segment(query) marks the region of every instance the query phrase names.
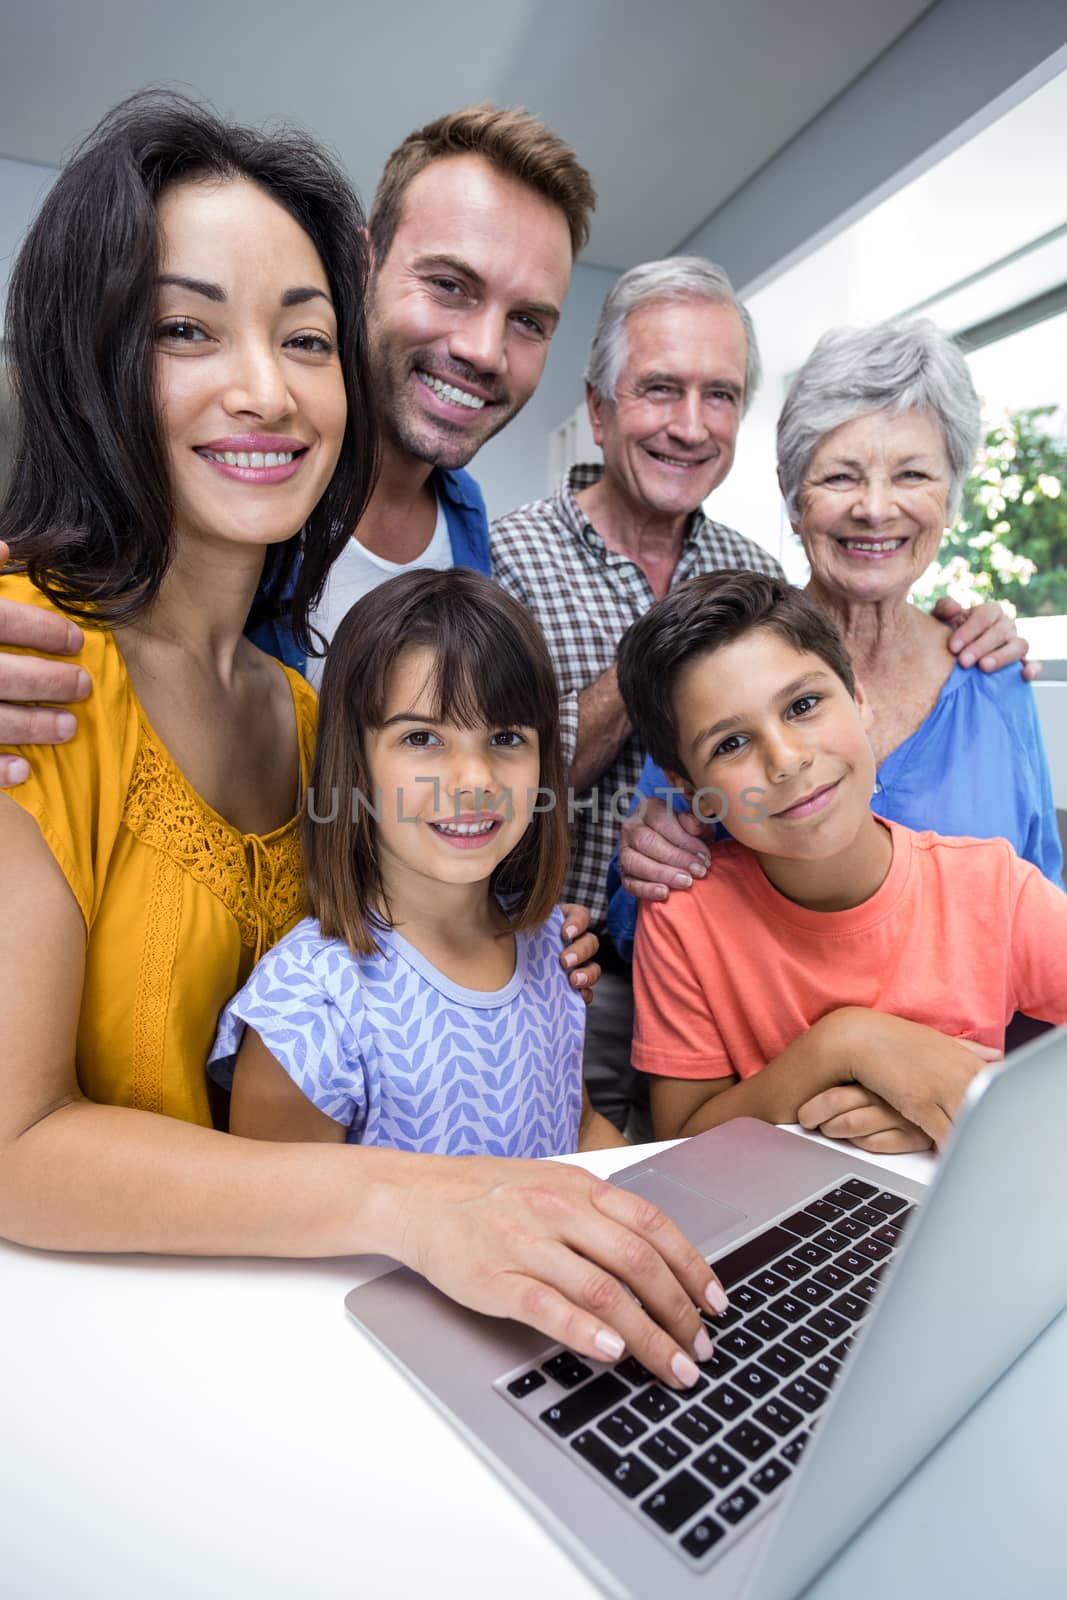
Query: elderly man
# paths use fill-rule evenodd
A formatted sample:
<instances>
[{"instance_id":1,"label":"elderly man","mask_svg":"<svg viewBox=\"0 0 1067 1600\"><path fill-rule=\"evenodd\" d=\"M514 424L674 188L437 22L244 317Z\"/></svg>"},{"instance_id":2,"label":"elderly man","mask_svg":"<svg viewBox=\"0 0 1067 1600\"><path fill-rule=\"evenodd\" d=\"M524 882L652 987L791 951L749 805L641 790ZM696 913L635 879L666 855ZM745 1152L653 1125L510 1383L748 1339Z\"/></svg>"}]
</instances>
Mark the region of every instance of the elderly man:
<instances>
[{"instance_id":1,"label":"elderly man","mask_svg":"<svg viewBox=\"0 0 1067 1600\"><path fill-rule=\"evenodd\" d=\"M756 544L706 516L700 506L731 469L740 418L759 381L759 358L750 320L721 268L697 258L676 258L634 267L615 284L604 303L587 370L587 401L595 439L604 454L604 466L575 465L552 497L522 507L492 524L492 574L531 608L545 631L563 690L562 717L573 799L573 857L569 891L583 895L596 923L604 918L608 867L644 755L629 726L615 680L615 649L626 627L675 584L720 567L749 568L780 576L779 564Z\"/></svg>"}]
</instances>

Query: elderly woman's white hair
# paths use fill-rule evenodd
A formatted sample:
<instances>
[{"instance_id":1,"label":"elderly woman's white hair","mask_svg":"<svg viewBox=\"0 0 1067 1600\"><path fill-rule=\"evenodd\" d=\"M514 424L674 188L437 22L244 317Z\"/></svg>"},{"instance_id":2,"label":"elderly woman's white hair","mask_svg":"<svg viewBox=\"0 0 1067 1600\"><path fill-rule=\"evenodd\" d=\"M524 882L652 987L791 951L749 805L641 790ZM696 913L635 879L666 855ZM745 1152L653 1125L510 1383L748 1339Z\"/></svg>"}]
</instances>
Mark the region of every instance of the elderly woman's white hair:
<instances>
[{"instance_id":1,"label":"elderly woman's white hair","mask_svg":"<svg viewBox=\"0 0 1067 1600\"><path fill-rule=\"evenodd\" d=\"M936 419L942 430L951 473L947 507L948 520L955 518L964 481L974 462L980 438L980 406L966 361L958 345L926 318L913 321L889 321L864 329L840 328L824 333L793 380L776 426L779 478L791 521L800 520L799 496L803 477L820 442L828 433L859 417L882 410L895 414L914 409L926 411Z\"/></svg>"},{"instance_id":2,"label":"elderly woman's white hair","mask_svg":"<svg viewBox=\"0 0 1067 1600\"><path fill-rule=\"evenodd\" d=\"M613 401L627 354L625 325L630 314L642 305L655 302L703 300L732 306L741 318L746 340L746 364L742 410L746 411L757 390L761 375L761 363L754 327L748 311L738 299L726 272L718 265L700 257L678 256L636 265L619 278L606 297L592 343L585 379L601 398Z\"/></svg>"}]
</instances>

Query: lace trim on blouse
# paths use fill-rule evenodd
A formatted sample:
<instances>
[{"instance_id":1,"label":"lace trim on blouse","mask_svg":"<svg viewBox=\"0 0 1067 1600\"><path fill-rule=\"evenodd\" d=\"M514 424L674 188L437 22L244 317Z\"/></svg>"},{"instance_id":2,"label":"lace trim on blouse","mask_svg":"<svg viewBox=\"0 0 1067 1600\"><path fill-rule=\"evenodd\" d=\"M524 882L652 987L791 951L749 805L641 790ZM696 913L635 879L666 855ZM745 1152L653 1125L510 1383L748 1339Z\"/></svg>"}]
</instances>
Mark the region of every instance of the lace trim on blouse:
<instances>
[{"instance_id":1,"label":"lace trim on blouse","mask_svg":"<svg viewBox=\"0 0 1067 1600\"><path fill-rule=\"evenodd\" d=\"M207 887L234 917L242 944L258 960L298 916L303 901L299 827L296 817L264 838L253 834L243 835L210 808L195 792L141 714L137 752L124 806L124 823L142 843L160 852L196 881Z\"/></svg>"}]
</instances>

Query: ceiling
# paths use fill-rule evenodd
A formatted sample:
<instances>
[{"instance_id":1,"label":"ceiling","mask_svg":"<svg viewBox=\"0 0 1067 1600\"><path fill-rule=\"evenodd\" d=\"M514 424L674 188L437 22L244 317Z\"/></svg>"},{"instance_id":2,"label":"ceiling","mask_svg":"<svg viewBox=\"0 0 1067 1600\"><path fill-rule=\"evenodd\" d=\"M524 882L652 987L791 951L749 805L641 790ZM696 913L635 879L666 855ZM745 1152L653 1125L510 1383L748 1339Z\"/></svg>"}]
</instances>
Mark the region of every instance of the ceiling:
<instances>
[{"instance_id":1,"label":"ceiling","mask_svg":"<svg viewBox=\"0 0 1067 1600\"><path fill-rule=\"evenodd\" d=\"M572 143L593 176L601 198L586 261L619 270L638 260L669 253L929 8L929 0L461 0L298 0L93 0L5 0L0 79L0 155L56 166L110 105L147 84L167 84L208 98L227 115L255 122L280 119L303 125L335 147L367 200L387 154L411 128L444 111L479 100L526 105Z\"/></svg>"}]
</instances>

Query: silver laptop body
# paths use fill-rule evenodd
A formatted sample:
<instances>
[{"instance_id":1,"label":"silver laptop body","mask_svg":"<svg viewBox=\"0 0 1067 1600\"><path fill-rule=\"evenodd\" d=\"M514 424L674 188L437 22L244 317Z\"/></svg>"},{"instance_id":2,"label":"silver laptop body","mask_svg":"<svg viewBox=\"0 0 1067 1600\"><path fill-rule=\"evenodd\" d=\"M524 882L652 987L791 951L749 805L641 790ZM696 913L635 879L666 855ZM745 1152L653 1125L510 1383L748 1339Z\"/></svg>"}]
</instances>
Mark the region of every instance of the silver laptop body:
<instances>
[{"instance_id":1,"label":"silver laptop body","mask_svg":"<svg viewBox=\"0 0 1067 1600\"><path fill-rule=\"evenodd\" d=\"M743 1461L745 1475L721 1490L674 1529L650 1520L675 1483L704 1484L709 1458L742 1460L731 1440L747 1438L740 1422L793 1411L805 1377L780 1379L770 1402L748 1399L742 1420L722 1423L707 1401L760 1363L738 1366L690 1406L720 1429L707 1451L688 1443L685 1463L630 1499L605 1478L604 1419L556 1436L549 1430L595 1386L624 1388L625 1364L586 1363L584 1380L565 1370L570 1356L533 1331L465 1311L404 1269L350 1292L345 1303L354 1320L446 1414L608 1595L732 1596L778 1600L797 1595L1067 1303L1067 1179L1060 1156L1067 1117L1067 1030L1061 1028L977 1077L930 1190L866 1163L848 1144L832 1150L761 1123L740 1119L626 1169L615 1181L652 1199L670 1214L711 1260L733 1263L803 1219L813 1196L818 1211L835 1198L863 1215L867 1204L845 1199L842 1186L875 1192L887 1207L918 1201L874 1295L851 1337L829 1347L840 1369L813 1430L808 1417L784 1443L804 1450L764 1456L788 1465L788 1478L764 1499L753 1486L760 1464ZM655 1403L656 1386L630 1390L619 1411L647 1426L633 1407ZM787 1340L825 1318L849 1296L799 1316ZM781 1320L810 1277L765 1303ZM796 1260L819 1250L823 1234L787 1240ZM761 1501L732 1528L719 1512L745 1502ZM695 1417L678 1410L659 1428L679 1440L678 1416L695 1432ZM644 1475L648 1463L639 1446L621 1456ZM701 1529L717 1528L715 1547L699 1555Z\"/></svg>"}]
</instances>

